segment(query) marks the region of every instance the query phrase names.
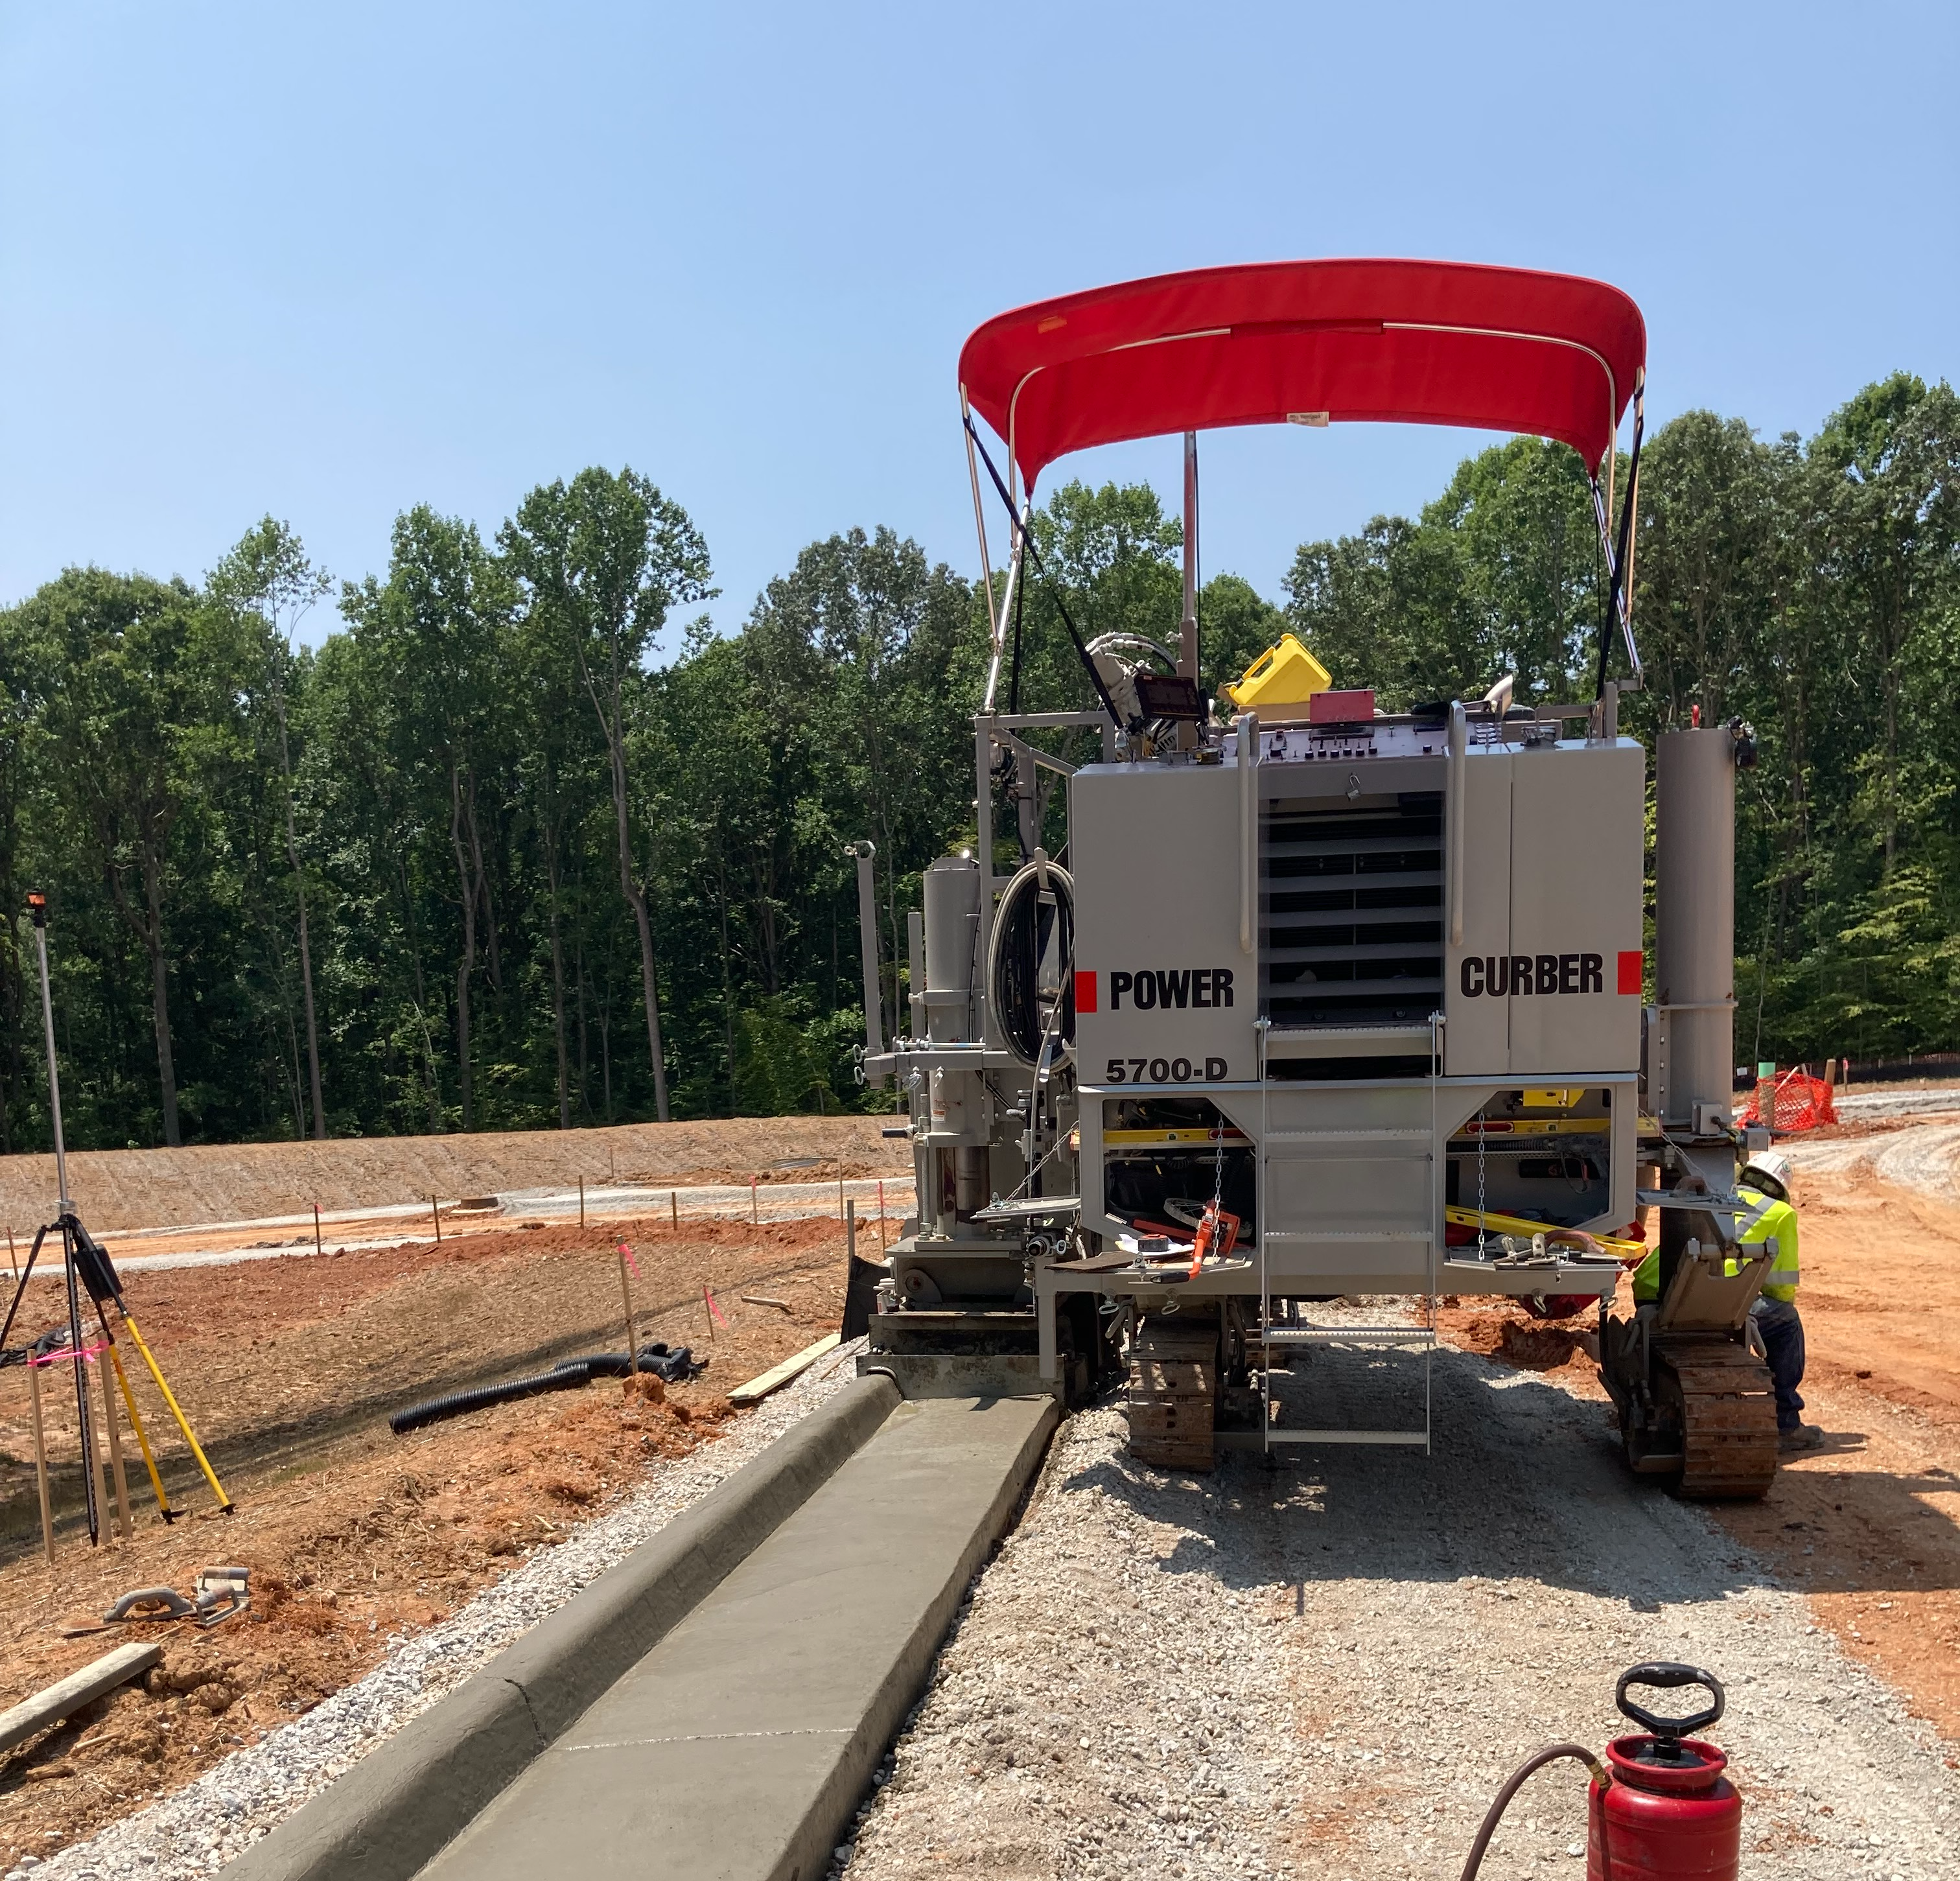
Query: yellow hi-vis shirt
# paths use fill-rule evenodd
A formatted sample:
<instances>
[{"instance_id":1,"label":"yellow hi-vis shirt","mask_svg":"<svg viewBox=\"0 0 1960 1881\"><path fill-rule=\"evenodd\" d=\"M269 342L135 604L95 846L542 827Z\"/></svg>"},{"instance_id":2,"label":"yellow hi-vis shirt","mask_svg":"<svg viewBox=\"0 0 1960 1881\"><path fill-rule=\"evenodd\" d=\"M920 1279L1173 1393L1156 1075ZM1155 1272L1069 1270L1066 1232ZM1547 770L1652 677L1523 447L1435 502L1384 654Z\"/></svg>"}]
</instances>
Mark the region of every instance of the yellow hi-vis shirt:
<instances>
[{"instance_id":1,"label":"yellow hi-vis shirt","mask_svg":"<svg viewBox=\"0 0 1960 1881\"><path fill-rule=\"evenodd\" d=\"M1745 1246L1760 1245L1774 1239L1778 1245L1770 1278L1761 1290L1764 1297L1779 1303L1793 1303L1800 1276L1797 1214L1788 1201L1774 1200L1744 1186L1736 1192L1746 1206L1736 1221L1738 1243ZM1653 1249L1634 1272L1633 1292L1637 1304L1656 1300L1659 1290L1659 1249Z\"/></svg>"}]
</instances>

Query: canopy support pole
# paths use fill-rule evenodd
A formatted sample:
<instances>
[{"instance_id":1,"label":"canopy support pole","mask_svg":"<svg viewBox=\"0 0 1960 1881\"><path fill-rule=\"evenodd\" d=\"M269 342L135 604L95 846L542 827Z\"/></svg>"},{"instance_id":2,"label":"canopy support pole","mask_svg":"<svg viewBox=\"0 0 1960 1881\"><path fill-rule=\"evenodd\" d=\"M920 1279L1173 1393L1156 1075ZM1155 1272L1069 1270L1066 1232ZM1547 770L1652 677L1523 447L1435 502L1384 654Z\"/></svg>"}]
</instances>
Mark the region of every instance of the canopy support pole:
<instances>
[{"instance_id":1,"label":"canopy support pole","mask_svg":"<svg viewBox=\"0 0 1960 1881\"><path fill-rule=\"evenodd\" d=\"M1198 498L1197 460L1197 433L1188 431L1184 434L1183 482L1182 605L1179 674L1195 682L1199 676L1197 616Z\"/></svg>"},{"instance_id":2,"label":"canopy support pole","mask_svg":"<svg viewBox=\"0 0 1960 1881\"><path fill-rule=\"evenodd\" d=\"M1198 627L1197 615L1198 567L1198 495L1197 432L1188 430L1184 434L1183 492L1182 601L1178 674L1197 684L1200 670ZM1192 749L1199 741L1199 727L1195 724L1179 724L1177 733L1179 749Z\"/></svg>"},{"instance_id":3,"label":"canopy support pole","mask_svg":"<svg viewBox=\"0 0 1960 1881\"><path fill-rule=\"evenodd\" d=\"M986 691L982 710L988 713L994 712L1009 625L1017 616L1017 590L1023 570L1027 529L1031 512L1031 498L1026 501L1018 520L1010 511L1009 520L1013 538L1010 558L994 628ZM969 448L971 452L973 444L969 436Z\"/></svg>"},{"instance_id":4,"label":"canopy support pole","mask_svg":"<svg viewBox=\"0 0 1960 1881\"><path fill-rule=\"evenodd\" d=\"M1644 368L1636 374L1631 403L1634 425L1628 478L1615 542L1610 526L1610 494L1603 497L1597 476L1591 480L1595 511L1608 575L1607 617L1602 622L1598 666L1597 698L1605 699L1612 630L1617 622L1631 670L1630 677L1619 684L1621 692L1640 689L1644 674L1632 629L1633 596L1632 579L1637 530L1640 461L1643 429ZM1610 468L1615 447L1610 443L1607 455Z\"/></svg>"},{"instance_id":5,"label":"canopy support pole","mask_svg":"<svg viewBox=\"0 0 1960 1881\"><path fill-rule=\"evenodd\" d=\"M998 671L1001 641L999 617L992 589L991 563L988 536L985 523L985 508L971 426L970 409L965 386L960 387L960 403L983 574L983 590L988 614L994 667Z\"/></svg>"}]
</instances>

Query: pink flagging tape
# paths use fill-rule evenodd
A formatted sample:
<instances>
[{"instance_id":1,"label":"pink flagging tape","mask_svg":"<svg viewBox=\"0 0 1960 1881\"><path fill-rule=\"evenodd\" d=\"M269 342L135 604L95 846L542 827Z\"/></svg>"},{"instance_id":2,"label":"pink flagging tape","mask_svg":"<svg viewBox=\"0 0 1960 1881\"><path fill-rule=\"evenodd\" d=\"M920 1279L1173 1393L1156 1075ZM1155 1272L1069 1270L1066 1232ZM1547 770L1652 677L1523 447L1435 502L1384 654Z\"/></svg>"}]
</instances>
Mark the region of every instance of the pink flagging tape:
<instances>
[{"instance_id":1,"label":"pink flagging tape","mask_svg":"<svg viewBox=\"0 0 1960 1881\"><path fill-rule=\"evenodd\" d=\"M622 1241L618 1244L618 1252L623 1259L634 1278L639 1278L641 1275L633 1249L628 1243Z\"/></svg>"},{"instance_id":2,"label":"pink flagging tape","mask_svg":"<svg viewBox=\"0 0 1960 1881\"><path fill-rule=\"evenodd\" d=\"M704 1298L708 1310L714 1319L725 1328L730 1323L723 1314L714 1300L711 1289L704 1285Z\"/></svg>"},{"instance_id":3,"label":"pink flagging tape","mask_svg":"<svg viewBox=\"0 0 1960 1881\"><path fill-rule=\"evenodd\" d=\"M42 1367L71 1361L78 1358L91 1362L109 1349L108 1342L102 1341L78 1348L63 1348L40 1356L30 1356L27 1362L32 1367Z\"/></svg>"}]
</instances>

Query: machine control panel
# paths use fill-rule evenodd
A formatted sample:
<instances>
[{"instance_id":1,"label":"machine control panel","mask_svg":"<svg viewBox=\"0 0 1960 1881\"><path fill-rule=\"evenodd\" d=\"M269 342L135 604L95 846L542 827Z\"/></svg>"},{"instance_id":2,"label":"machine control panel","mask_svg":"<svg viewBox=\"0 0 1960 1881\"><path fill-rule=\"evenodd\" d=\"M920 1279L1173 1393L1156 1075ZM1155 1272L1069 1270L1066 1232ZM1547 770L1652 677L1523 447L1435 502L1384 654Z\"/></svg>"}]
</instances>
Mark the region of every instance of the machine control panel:
<instances>
[{"instance_id":1,"label":"machine control panel","mask_svg":"<svg viewBox=\"0 0 1960 1881\"><path fill-rule=\"evenodd\" d=\"M1377 721L1372 724L1287 727L1261 733L1262 763L1303 763L1331 760L1348 762L1376 757L1408 758L1446 755L1447 749L1447 727Z\"/></svg>"}]
</instances>

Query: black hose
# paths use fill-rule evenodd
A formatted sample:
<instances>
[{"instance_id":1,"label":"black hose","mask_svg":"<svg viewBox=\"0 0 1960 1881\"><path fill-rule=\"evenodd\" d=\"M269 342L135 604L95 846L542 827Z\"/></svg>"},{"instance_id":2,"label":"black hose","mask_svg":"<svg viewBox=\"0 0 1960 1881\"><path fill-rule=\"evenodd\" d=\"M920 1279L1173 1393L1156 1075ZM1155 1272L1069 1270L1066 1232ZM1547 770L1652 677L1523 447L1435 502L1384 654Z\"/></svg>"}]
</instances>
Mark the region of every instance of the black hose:
<instances>
[{"instance_id":1,"label":"black hose","mask_svg":"<svg viewBox=\"0 0 1960 1881\"><path fill-rule=\"evenodd\" d=\"M1039 1055L1045 1029L1038 983L1040 966L1052 944L1059 957L1062 973L1059 1011L1054 1026L1059 1044L1073 1045L1075 1032L1072 879L1065 870L1051 861L1044 885L1039 866L1031 861L1013 876L1002 895L994 921L987 982L991 1006L999 1021L1006 1043L1023 1064L1032 1067ZM1042 898L1044 887L1051 899L1045 907Z\"/></svg>"},{"instance_id":2,"label":"black hose","mask_svg":"<svg viewBox=\"0 0 1960 1881\"><path fill-rule=\"evenodd\" d=\"M622 1352L597 1354L564 1361L549 1370L501 1383L449 1393L407 1407L390 1418L390 1430L397 1435L479 1409L550 1392L583 1386L595 1377L625 1377L634 1369L628 1354ZM705 1361L695 1361L688 1347L670 1349L662 1342L641 1347L638 1354L638 1370L658 1376L666 1383L682 1382L705 1369Z\"/></svg>"},{"instance_id":3,"label":"black hose","mask_svg":"<svg viewBox=\"0 0 1960 1881\"><path fill-rule=\"evenodd\" d=\"M1489 1843L1508 1804L1526 1781L1538 1769L1554 1761L1569 1757L1583 1762L1599 1786L1602 1798L1599 1819L1603 1881L1612 1881L1612 1866L1604 1798L1612 1781L1610 1774L1592 1752L1573 1743L1548 1746L1528 1758L1513 1771L1498 1791L1478 1832L1461 1874L1460 1881L1475 1881Z\"/></svg>"}]
</instances>

